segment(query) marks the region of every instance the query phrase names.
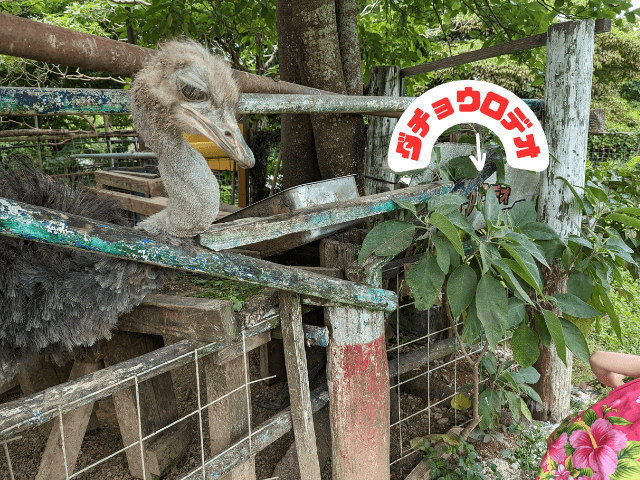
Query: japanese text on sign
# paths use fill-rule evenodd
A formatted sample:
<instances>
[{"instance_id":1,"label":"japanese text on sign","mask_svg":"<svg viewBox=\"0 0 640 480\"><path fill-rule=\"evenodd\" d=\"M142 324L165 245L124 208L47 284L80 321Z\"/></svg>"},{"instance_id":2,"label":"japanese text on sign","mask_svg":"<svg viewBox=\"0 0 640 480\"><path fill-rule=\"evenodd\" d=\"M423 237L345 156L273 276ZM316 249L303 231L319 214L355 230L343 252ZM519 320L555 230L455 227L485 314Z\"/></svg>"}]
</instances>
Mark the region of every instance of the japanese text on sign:
<instances>
[{"instance_id":1,"label":"japanese text on sign","mask_svg":"<svg viewBox=\"0 0 640 480\"><path fill-rule=\"evenodd\" d=\"M536 171L542 171L548 166L549 160L547 141L541 126L534 114L524 102L508 90L493 84L477 81L457 81L441 85L428 91L417 99L404 113L395 127L389 149L389 167L398 172L426 168L431 159L431 152L438 137L447 129L457 124L474 123L482 125L493 131L500 139L504 147L508 164L514 168Z\"/></svg>"}]
</instances>

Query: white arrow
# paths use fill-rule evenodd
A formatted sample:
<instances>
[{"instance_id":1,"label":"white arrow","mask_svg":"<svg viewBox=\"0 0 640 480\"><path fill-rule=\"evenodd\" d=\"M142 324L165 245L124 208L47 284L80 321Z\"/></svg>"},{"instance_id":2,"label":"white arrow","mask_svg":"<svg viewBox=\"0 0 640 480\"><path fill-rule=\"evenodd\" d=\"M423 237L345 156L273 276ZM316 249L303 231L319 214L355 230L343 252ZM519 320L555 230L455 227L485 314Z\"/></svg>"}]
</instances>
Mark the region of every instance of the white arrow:
<instances>
[{"instance_id":1,"label":"white arrow","mask_svg":"<svg viewBox=\"0 0 640 480\"><path fill-rule=\"evenodd\" d=\"M477 154L477 158L472 155L468 156L476 167L478 171L482 170L486 161L486 153L481 153L480 134L476 133Z\"/></svg>"}]
</instances>

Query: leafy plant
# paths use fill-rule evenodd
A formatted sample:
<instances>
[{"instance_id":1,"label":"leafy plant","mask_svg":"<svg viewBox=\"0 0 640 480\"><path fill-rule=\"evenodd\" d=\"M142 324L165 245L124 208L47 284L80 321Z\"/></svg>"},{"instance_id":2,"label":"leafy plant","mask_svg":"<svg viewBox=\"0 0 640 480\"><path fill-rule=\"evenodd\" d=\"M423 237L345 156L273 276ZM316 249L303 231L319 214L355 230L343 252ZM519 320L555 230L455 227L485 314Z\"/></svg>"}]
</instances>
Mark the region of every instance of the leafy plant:
<instances>
[{"instance_id":1,"label":"leafy plant","mask_svg":"<svg viewBox=\"0 0 640 480\"><path fill-rule=\"evenodd\" d=\"M191 280L192 284L204 287L210 289L198 295L192 295L198 298L213 298L231 300L233 304L234 311L240 311L248 297L262 293L262 287L229 280L200 279L196 278Z\"/></svg>"},{"instance_id":2,"label":"leafy plant","mask_svg":"<svg viewBox=\"0 0 640 480\"><path fill-rule=\"evenodd\" d=\"M578 235L571 235L566 243L547 225L537 221L537 213L532 202L519 202L509 211L502 211L493 192L485 196L485 202L478 198L476 207L484 217L486 229L477 233L459 208L467 199L454 193L431 198L424 209L401 201L395 202L402 211L399 218L379 224L365 238L359 257L361 263L371 254L391 257L416 244L425 252L406 274L406 284L410 286L417 310L425 310L439 302L464 355L473 370L473 420L467 434L478 424L484 429L489 427L503 406L508 404L515 417L531 415L519 395L524 394L539 402L539 398L529 385L538 379L532 366L539 356L539 342L550 348L552 339L559 357L566 364L566 348L588 363L589 351L585 336L594 320L608 314L617 336L621 338L619 320L611 302L611 281L619 276L626 262L634 263L630 250L611 225L616 222L627 225L639 222L640 210L612 206L604 189L589 183L584 189L584 199L576 193L576 202L594 217ZM509 333L514 358L520 369L512 361L499 365L491 352ZM558 281L567 280L567 293L549 294L543 283L543 268L548 275L555 275ZM470 345L482 343L480 355L472 355ZM488 381L481 386L478 377L483 370L488 373ZM455 326L460 317L463 325L461 334Z\"/></svg>"},{"instance_id":3,"label":"leafy plant","mask_svg":"<svg viewBox=\"0 0 640 480\"><path fill-rule=\"evenodd\" d=\"M474 480L501 479L502 477L493 463L486 464L493 474L488 477L484 472L485 466L476 461L478 454L473 445L465 441L464 437L447 434L443 435L430 435L430 438L420 438L412 440L410 447L424 451L423 460L428 463L430 468L429 477L450 480Z\"/></svg>"}]
</instances>

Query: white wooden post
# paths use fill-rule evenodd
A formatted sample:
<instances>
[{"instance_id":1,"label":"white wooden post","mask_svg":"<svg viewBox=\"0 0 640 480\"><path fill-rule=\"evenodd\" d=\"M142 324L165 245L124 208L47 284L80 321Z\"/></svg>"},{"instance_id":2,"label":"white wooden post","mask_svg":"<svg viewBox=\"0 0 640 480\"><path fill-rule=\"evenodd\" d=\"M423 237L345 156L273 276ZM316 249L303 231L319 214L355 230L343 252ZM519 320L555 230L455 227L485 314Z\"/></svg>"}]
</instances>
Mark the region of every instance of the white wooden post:
<instances>
[{"instance_id":1,"label":"white wooden post","mask_svg":"<svg viewBox=\"0 0 640 480\"><path fill-rule=\"evenodd\" d=\"M365 194L369 195L389 191L394 189L395 174L389 170L387 163L388 147L397 119L374 116L369 116L369 121L367 133L367 148L365 154ZM400 66L375 66L371 68L370 95L379 96L401 96ZM374 180L379 179L384 181Z\"/></svg>"},{"instance_id":2,"label":"white wooden post","mask_svg":"<svg viewBox=\"0 0 640 480\"><path fill-rule=\"evenodd\" d=\"M558 163L552 159L548 168L543 174L540 190L538 220L548 224L558 232L561 238L565 239L580 229L581 213L574 200L572 192L558 177L563 177L575 186L584 186L591 96L595 23L593 19L552 25L548 30L547 41L547 58L545 92L545 129L550 153L557 157ZM553 344L550 349L540 345L541 354L535 366L542 376L535 386L544 403L534 405L533 418L559 423L570 411L570 393L572 354L567 350L567 367L558 357ZM557 273L562 271L562 265L551 263L552 271L543 268L546 294L553 294L566 291L566 279L558 281Z\"/></svg>"}]
</instances>

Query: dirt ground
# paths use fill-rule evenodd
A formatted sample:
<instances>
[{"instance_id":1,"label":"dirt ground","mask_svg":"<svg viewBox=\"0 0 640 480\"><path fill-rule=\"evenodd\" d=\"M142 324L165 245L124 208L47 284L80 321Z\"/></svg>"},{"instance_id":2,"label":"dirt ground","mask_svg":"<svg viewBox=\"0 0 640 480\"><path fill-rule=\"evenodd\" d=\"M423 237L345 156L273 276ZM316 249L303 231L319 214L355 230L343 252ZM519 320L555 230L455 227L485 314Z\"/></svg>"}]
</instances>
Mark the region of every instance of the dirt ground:
<instances>
[{"instance_id":1,"label":"dirt ground","mask_svg":"<svg viewBox=\"0 0 640 480\"><path fill-rule=\"evenodd\" d=\"M432 400L430 410L428 400L405 392L400 385L400 420L391 430L391 480L402 480L421 459L420 452L411 454L410 439L436 433L445 433L449 428L466 422L470 417L470 412L460 412L451 408L451 399ZM96 413L99 425L97 429L86 434L76 466L75 472L94 463L123 447L111 396L99 401ZM34 479L50 428L48 424L35 427L21 433L21 439L10 442L8 446L15 480ZM196 411L198 405L194 362L171 371L180 416L184 417ZM269 402L276 403L283 388L282 381L271 386L259 381L251 386L252 407L251 414L252 429L256 427L278 412L264 407ZM192 435L192 441L186 455L168 470L162 478L169 480L179 479L198 466L201 461L200 430L196 414L184 420L189 425ZM469 369L464 361L452 362L437 361L431 363L430 381L460 386L470 382L471 378ZM294 433L290 432L256 456L256 479L271 479L274 468L293 440ZM75 477L81 479L99 479L128 480L134 478L129 474L124 452ZM207 290L206 285L194 285L190 276L183 276L165 285L162 292L180 295L201 294ZM479 460L498 457L501 450L515 446L515 435L506 433L504 442L492 441L488 443L474 442L480 455ZM249 354L250 380L258 380L260 375L258 350ZM203 442L205 446L205 458L209 458L209 431L207 415L203 414ZM5 457L0 453L0 480L10 479ZM17 399L21 395L19 387L0 397L0 403ZM312 381L311 389L327 381L322 368L321 373ZM403 353L425 345L425 340L403 347ZM331 479L331 465L324 465L322 472L323 480ZM201 403L206 404L206 392L201 392ZM426 366L414 372L417 376L427 370ZM164 339L168 344L172 339ZM201 364L200 372L205 371ZM395 403L392 408L399 409Z\"/></svg>"}]
</instances>

